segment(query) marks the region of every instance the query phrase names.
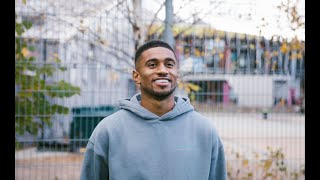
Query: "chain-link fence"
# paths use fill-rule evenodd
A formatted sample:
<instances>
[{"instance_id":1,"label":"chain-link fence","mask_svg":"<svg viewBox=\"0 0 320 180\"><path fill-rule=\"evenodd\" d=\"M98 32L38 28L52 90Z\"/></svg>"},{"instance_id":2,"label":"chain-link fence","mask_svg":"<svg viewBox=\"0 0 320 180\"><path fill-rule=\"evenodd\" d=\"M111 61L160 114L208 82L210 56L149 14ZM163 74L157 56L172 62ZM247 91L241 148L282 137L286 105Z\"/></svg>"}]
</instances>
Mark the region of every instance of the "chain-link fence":
<instances>
[{"instance_id":1,"label":"chain-link fence","mask_svg":"<svg viewBox=\"0 0 320 180\"><path fill-rule=\"evenodd\" d=\"M133 20L123 12L124 1L114 3L107 1L93 2L53 1L49 0L42 2L28 0L26 4L16 3L16 39L15 94L16 112L15 116L16 136L15 171L15 179L79 179L81 164L87 141L93 129L102 119L118 110L117 100L131 96L137 92L131 77L133 66L133 57L138 41L161 37L163 22L156 21L149 29L145 38L139 39L133 25ZM194 25L188 27L175 25L175 48L179 61L181 83L177 89L176 94L189 97L194 108L212 120L222 138L227 154L229 177L233 176L232 171L238 168L247 173L254 172L260 173L258 166L273 167L267 163L271 155L276 162L284 156L282 166L291 169L299 169L304 163L304 129L305 125L304 110L304 51L299 48L289 50L290 43L279 39L275 41L249 35L214 30L208 25L205 29Z\"/></svg>"}]
</instances>

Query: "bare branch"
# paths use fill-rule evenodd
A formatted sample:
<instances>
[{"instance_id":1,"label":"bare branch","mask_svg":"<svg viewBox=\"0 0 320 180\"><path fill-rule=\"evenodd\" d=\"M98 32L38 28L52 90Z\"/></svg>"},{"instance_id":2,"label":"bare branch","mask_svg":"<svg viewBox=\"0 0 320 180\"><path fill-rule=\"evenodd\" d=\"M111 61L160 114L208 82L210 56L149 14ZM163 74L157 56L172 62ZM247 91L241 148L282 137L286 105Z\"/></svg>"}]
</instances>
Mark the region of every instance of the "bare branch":
<instances>
[{"instance_id":1,"label":"bare branch","mask_svg":"<svg viewBox=\"0 0 320 180\"><path fill-rule=\"evenodd\" d=\"M164 6L165 4L165 2L163 2L158 10L155 14L153 18L151 23L150 23L148 27L147 32L149 32L152 26L157 18L158 13L159 13Z\"/></svg>"}]
</instances>

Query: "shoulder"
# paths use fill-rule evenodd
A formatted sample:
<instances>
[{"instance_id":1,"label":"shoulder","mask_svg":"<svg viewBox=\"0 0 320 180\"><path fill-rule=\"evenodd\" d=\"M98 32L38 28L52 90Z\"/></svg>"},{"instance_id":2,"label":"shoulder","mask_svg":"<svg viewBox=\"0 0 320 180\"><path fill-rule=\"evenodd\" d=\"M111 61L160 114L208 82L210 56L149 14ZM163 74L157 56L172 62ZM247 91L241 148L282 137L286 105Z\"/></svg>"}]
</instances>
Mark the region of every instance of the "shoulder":
<instances>
[{"instance_id":1,"label":"shoulder","mask_svg":"<svg viewBox=\"0 0 320 180\"><path fill-rule=\"evenodd\" d=\"M102 119L97 125L94 129L91 136L89 140L93 143L97 141L100 142L99 138L100 139L106 139L107 136L108 138L108 134L110 130L111 129L115 128L118 126L122 123L123 123L122 121L128 117L130 112L129 112L125 110L121 109L116 112Z\"/></svg>"},{"instance_id":2,"label":"shoulder","mask_svg":"<svg viewBox=\"0 0 320 180\"><path fill-rule=\"evenodd\" d=\"M98 124L96 128L99 130L100 129L106 129L107 127L111 127L115 126L120 123L123 119L127 119L126 118L131 116L130 112L129 112L126 110L120 109L114 113L102 119Z\"/></svg>"},{"instance_id":3,"label":"shoulder","mask_svg":"<svg viewBox=\"0 0 320 180\"><path fill-rule=\"evenodd\" d=\"M124 110L120 109L120 110L106 117L98 123L98 124L94 129L89 139L89 143L93 144L93 149L95 153L101 155L102 157L106 153L105 150L108 149L110 137L110 133L111 135L113 131L123 124L123 120L124 120L128 113Z\"/></svg>"},{"instance_id":4,"label":"shoulder","mask_svg":"<svg viewBox=\"0 0 320 180\"><path fill-rule=\"evenodd\" d=\"M205 133L208 135L212 136L214 142L220 143L220 138L216 127L213 119L202 114L196 111L193 111L188 114L189 117L187 118L190 119L193 125L194 126L196 127L204 133Z\"/></svg>"},{"instance_id":5,"label":"shoulder","mask_svg":"<svg viewBox=\"0 0 320 180\"><path fill-rule=\"evenodd\" d=\"M213 120L196 111L192 111L187 114L188 118L194 121L198 124L202 126L210 128L214 128Z\"/></svg>"}]
</instances>

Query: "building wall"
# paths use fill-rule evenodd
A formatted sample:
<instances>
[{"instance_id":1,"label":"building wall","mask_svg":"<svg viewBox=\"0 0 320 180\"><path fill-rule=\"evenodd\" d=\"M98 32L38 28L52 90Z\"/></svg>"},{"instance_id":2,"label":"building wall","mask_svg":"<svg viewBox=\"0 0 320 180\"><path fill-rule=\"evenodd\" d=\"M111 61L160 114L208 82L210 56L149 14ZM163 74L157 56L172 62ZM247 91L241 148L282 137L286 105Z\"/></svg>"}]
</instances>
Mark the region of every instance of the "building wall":
<instances>
[{"instance_id":1,"label":"building wall","mask_svg":"<svg viewBox=\"0 0 320 180\"><path fill-rule=\"evenodd\" d=\"M195 74L191 75L187 75L181 78L185 81L226 81L229 85L237 98L237 105L241 107L273 107L276 95L274 91L275 85L274 81L286 81L285 86L281 87L287 95L286 100L290 102L290 89L294 89L296 98L300 96L300 88L299 81L288 75L261 75L239 74L234 75L230 74Z\"/></svg>"}]
</instances>

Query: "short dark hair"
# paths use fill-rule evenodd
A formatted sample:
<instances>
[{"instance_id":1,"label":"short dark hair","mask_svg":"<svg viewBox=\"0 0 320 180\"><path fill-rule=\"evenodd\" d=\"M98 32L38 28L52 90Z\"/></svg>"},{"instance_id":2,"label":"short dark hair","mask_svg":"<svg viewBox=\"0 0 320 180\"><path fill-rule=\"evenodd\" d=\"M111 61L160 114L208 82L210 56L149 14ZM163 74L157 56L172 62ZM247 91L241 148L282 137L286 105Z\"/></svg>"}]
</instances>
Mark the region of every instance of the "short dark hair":
<instances>
[{"instance_id":1,"label":"short dark hair","mask_svg":"<svg viewBox=\"0 0 320 180\"><path fill-rule=\"evenodd\" d=\"M136 63L140 57L143 52L151 48L158 47L162 47L166 48L170 50L174 53L175 57L177 58L175 53L172 47L167 43L161 40L152 40L148 41L139 47L135 54L135 65Z\"/></svg>"}]
</instances>

